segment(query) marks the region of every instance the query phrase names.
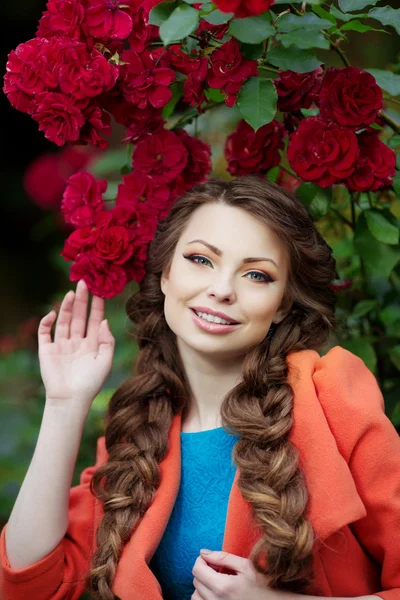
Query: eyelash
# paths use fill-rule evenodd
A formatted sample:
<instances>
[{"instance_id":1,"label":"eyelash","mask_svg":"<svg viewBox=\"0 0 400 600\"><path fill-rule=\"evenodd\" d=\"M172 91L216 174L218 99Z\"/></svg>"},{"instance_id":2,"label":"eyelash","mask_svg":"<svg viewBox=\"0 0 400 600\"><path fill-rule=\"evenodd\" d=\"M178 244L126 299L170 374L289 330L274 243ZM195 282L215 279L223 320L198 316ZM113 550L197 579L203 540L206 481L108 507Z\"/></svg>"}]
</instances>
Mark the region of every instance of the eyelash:
<instances>
[{"instance_id":1,"label":"eyelash","mask_svg":"<svg viewBox=\"0 0 400 600\"><path fill-rule=\"evenodd\" d=\"M261 280L249 279L257 283L271 283L275 281L271 276L261 272L257 271L250 271L250 272L246 274L252 273L256 273L261 276L265 278L264 280ZM194 255L189 255L185 256L184 254L184 258L187 259L196 264L200 264L201 266L201 263L195 262L194 259L197 258L201 258L206 260L211 263L211 262L207 257L200 255L192 254Z\"/></svg>"}]
</instances>

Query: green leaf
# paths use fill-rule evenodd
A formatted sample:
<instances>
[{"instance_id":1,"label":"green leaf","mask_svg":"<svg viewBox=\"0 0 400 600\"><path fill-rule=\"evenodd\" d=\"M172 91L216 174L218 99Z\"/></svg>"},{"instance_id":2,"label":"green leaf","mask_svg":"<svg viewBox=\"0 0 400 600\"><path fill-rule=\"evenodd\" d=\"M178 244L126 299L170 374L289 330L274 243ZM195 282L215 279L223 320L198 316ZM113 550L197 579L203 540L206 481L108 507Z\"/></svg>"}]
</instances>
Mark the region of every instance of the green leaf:
<instances>
[{"instance_id":1,"label":"green leaf","mask_svg":"<svg viewBox=\"0 0 400 600\"><path fill-rule=\"evenodd\" d=\"M264 44L250 44L240 43L240 50L242 55L249 60L256 60L262 57L264 53Z\"/></svg>"},{"instance_id":2,"label":"green leaf","mask_svg":"<svg viewBox=\"0 0 400 600\"><path fill-rule=\"evenodd\" d=\"M398 244L399 240L399 230L396 226L392 224L378 211L368 210L364 212L370 232L377 240L386 244Z\"/></svg>"},{"instance_id":3,"label":"green leaf","mask_svg":"<svg viewBox=\"0 0 400 600\"><path fill-rule=\"evenodd\" d=\"M400 75L394 73L390 71L372 68L370 69L364 69L368 72L373 75L378 85L392 96L400 95Z\"/></svg>"},{"instance_id":4,"label":"green leaf","mask_svg":"<svg viewBox=\"0 0 400 600\"><path fill-rule=\"evenodd\" d=\"M364 316L374 308L375 308L377 304L377 300L362 300L355 305L351 313L352 317L359 318Z\"/></svg>"},{"instance_id":5,"label":"green leaf","mask_svg":"<svg viewBox=\"0 0 400 600\"><path fill-rule=\"evenodd\" d=\"M168 19L161 24L159 31L160 38L164 43L165 46L176 40L181 40L197 29L199 22L199 12L192 7L186 4L182 4L175 9L168 18Z\"/></svg>"},{"instance_id":6,"label":"green leaf","mask_svg":"<svg viewBox=\"0 0 400 600\"><path fill-rule=\"evenodd\" d=\"M323 19L311 12L309 12L300 17L300 16L292 14L284 14L277 22L277 29L281 32L287 32L292 30L305 28L308 30L317 29L315 30L327 29L331 28L332 22L327 19Z\"/></svg>"},{"instance_id":7,"label":"green leaf","mask_svg":"<svg viewBox=\"0 0 400 600\"><path fill-rule=\"evenodd\" d=\"M313 48L330 49L330 42L321 32L310 30L311 31L299 29L285 34L277 34L276 39L280 41L283 47L287 48L294 45L302 49L309 49Z\"/></svg>"},{"instance_id":8,"label":"green leaf","mask_svg":"<svg viewBox=\"0 0 400 600\"><path fill-rule=\"evenodd\" d=\"M333 5L330 8L330 13L338 19L344 21L351 21L352 19L367 18L368 14L367 13L361 14L345 14L340 11Z\"/></svg>"},{"instance_id":9,"label":"green leaf","mask_svg":"<svg viewBox=\"0 0 400 600\"><path fill-rule=\"evenodd\" d=\"M384 308L380 310L379 317L381 321L386 327L391 324L398 322L400 322L400 305L396 304L390 304Z\"/></svg>"},{"instance_id":10,"label":"green leaf","mask_svg":"<svg viewBox=\"0 0 400 600\"><path fill-rule=\"evenodd\" d=\"M335 16L319 6L314 6L312 9L314 13L318 15L320 18L328 20L335 26L337 22Z\"/></svg>"},{"instance_id":11,"label":"green leaf","mask_svg":"<svg viewBox=\"0 0 400 600\"><path fill-rule=\"evenodd\" d=\"M160 26L163 22L167 20L176 7L176 3L167 1L157 5L150 11L148 23L152 25Z\"/></svg>"},{"instance_id":12,"label":"green leaf","mask_svg":"<svg viewBox=\"0 0 400 600\"><path fill-rule=\"evenodd\" d=\"M311 183L304 183L296 190L296 194L308 209L309 212L313 220L318 220L325 216L327 213L331 199L330 191L323 189L316 185Z\"/></svg>"},{"instance_id":13,"label":"green leaf","mask_svg":"<svg viewBox=\"0 0 400 600\"><path fill-rule=\"evenodd\" d=\"M274 167L267 172L266 176L269 181L276 182L278 178L280 170L279 164L278 166Z\"/></svg>"},{"instance_id":14,"label":"green leaf","mask_svg":"<svg viewBox=\"0 0 400 600\"><path fill-rule=\"evenodd\" d=\"M264 125L272 121L276 113L277 94L275 86L272 81L263 79L258 77L250 77L242 86L238 96L237 102L240 112L243 117L253 128L256 131Z\"/></svg>"},{"instance_id":15,"label":"green leaf","mask_svg":"<svg viewBox=\"0 0 400 600\"><path fill-rule=\"evenodd\" d=\"M325 0L306 0L306 4L313 5L318 5L322 4ZM275 0L274 5L287 4L288 4L288 0ZM303 0L292 0L291 4L298 4L303 3Z\"/></svg>"},{"instance_id":16,"label":"green leaf","mask_svg":"<svg viewBox=\"0 0 400 600\"><path fill-rule=\"evenodd\" d=\"M168 103L163 107L162 112L162 116L166 121L172 114L177 104L184 94L183 83L178 83L178 84L171 86L172 92L172 97Z\"/></svg>"},{"instance_id":17,"label":"green leaf","mask_svg":"<svg viewBox=\"0 0 400 600\"><path fill-rule=\"evenodd\" d=\"M234 13L223 13L217 9L208 14L206 20L210 23L214 25L219 25L227 23L233 16L234 18Z\"/></svg>"},{"instance_id":18,"label":"green leaf","mask_svg":"<svg viewBox=\"0 0 400 600\"><path fill-rule=\"evenodd\" d=\"M228 33L240 41L249 44L257 44L270 37L275 34L275 29L267 16L263 15L258 16L238 19L233 19L230 23Z\"/></svg>"},{"instance_id":19,"label":"green leaf","mask_svg":"<svg viewBox=\"0 0 400 600\"><path fill-rule=\"evenodd\" d=\"M341 341L340 345L351 352L356 355L363 360L367 367L374 373L376 366L377 359L375 351L368 338L356 338L352 339Z\"/></svg>"},{"instance_id":20,"label":"green leaf","mask_svg":"<svg viewBox=\"0 0 400 600\"><path fill-rule=\"evenodd\" d=\"M205 95L207 99L213 102L221 103L224 102L225 98L224 93L223 95L219 89L217 89L209 88L204 90Z\"/></svg>"},{"instance_id":21,"label":"green leaf","mask_svg":"<svg viewBox=\"0 0 400 600\"><path fill-rule=\"evenodd\" d=\"M377 240L371 233L368 227L365 215L363 212L358 219L355 234L355 245L364 263L368 278L375 279L378 277L383 277L388 278L393 269L400 259L400 250Z\"/></svg>"},{"instance_id":22,"label":"green leaf","mask_svg":"<svg viewBox=\"0 0 400 600\"><path fill-rule=\"evenodd\" d=\"M396 193L400 195L400 171L396 171L395 178L394 176L393 183L393 188Z\"/></svg>"},{"instance_id":23,"label":"green leaf","mask_svg":"<svg viewBox=\"0 0 400 600\"><path fill-rule=\"evenodd\" d=\"M339 8L345 13L349 12L353 10L361 10L367 6L375 6L379 0L339 0Z\"/></svg>"},{"instance_id":24,"label":"green leaf","mask_svg":"<svg viewBox=\"0 0 400 600\"><path fill-rule=\"evenodd\" d=\"M268 60L271 64L284 70L291 70L295 72L304 73L312 71L323 63L317 59L313 50L303 50L294 46L289 48L279 47L273 48L268 54Z\"/></svg>"},{"instance_id":25,"label":"green leaf","mask_svg":"<svg viewBox=\"0 0 400 600\"><path fill-rule=\"evenodd\" d=\"M381 29L377 29L363 24L358 20L348 22L340 27L340 31L344 31L351 30L356 31L362 33L369 31L374 31L383 32L387 34L390 33L385 30Z\"/></svg>"},{"instance_id":26,"label":"green leaf","mask_svg":"<svg viewBox=\"0 0 400 600\"><path fill-rule=\"evenodd\" d=\"M389 350L389 355L391 360L397 369L400 371L400 345L397 345L390 349ZM400 416L400 412L399 410L399 414Z\"/></svg>"},{"instance_id":27,"label":"green leaf","mask_svg":"<svg viewBox=\"0 0 400 600\"><path fill-rule=\"evenodd\" d=\"M389 6L379 8L375 8L369 11L368 16L379 21L384 25L390 26L394 27L397 33L400 34L400 9L394 9Z\"/></svg>"}]
</instances>

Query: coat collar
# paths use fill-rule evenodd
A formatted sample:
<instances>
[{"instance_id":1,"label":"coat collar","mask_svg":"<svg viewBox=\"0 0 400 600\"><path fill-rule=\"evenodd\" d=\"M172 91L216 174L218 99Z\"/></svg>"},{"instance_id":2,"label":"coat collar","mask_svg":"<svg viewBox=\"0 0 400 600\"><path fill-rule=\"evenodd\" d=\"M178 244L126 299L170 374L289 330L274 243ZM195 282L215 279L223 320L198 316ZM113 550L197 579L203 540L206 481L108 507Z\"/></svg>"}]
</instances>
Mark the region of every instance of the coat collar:
<instances>
[{"instance_id":1,"label":"coat collar","mask_svg":"<svg viewBox=\"0 0 400 600\"><path fill-rule=\"evenodd\" d=\"M315 363L320 357L314 350L305 350L291 354L288 358L290 383L294 392L293 426L288 439L298 448L300 465L305 475L309 496L307 515L313 526L316 537L316 549L332 534L351 522L366 516L366 509L358 493L348 465L340 453L317 396L312 378ZM181 465L180 433L181 429L181 415L175 415L169 433L169 446L166 456L160 465L161 482L152 503L125 547L119 562L113 588L116 595L123 600L162 600L160 585L148 566L165 530L179 490ZM261 537L261 531L253 520L250 505L243 498L237 485L239 472L237 468L229 498L222 550L247 558L255 541ZM107 457L103 438L99 439L98 461L104 462ZM95 514L96 528L103 515L102 504L96 500Z\"/></svg>"}]
</instances>

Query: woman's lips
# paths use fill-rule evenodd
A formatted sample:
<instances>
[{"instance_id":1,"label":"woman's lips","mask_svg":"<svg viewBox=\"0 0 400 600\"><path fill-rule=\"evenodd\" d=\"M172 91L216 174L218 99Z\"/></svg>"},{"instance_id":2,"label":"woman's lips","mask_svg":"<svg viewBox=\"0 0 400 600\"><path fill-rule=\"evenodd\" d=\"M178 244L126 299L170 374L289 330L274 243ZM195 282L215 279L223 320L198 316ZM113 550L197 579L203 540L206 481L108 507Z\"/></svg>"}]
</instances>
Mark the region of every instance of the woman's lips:
<instances>
[{"instance_id":1,"label":"woman's lips","mask_svg":"<svg viewBox=\"0 0 400 600\"><path fill-rule=\"evenodd\" d=\"M189 309L191 310L194 322L198 327L207 332L212 333L226 333L232 331L237 328L240 324L225 325L223 324L209 322L199 317L193 309Z\"/></svg>"}]
</instances>

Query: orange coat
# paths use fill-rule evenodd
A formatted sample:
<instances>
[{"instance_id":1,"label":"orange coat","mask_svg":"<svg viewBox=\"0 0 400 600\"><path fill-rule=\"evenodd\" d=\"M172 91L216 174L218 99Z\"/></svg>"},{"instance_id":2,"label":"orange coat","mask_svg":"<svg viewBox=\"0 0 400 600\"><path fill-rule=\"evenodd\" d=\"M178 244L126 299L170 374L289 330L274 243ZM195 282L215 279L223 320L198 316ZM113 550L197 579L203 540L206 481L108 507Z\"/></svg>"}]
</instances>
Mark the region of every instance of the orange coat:
<instances>
[{"instance_id":1,"label":"orange coat","mask_svg":"<svg viewBox=\"0 0 400 600\"><path fill-rule=\"evenodd\" d=\"M300 450L300 464L305 474L309 493L308 514L317 536L314 554L315 584L307 593L319 596L350 597L373 594L385 600L400 600L400 438L384 411L383 398L374 376L357 356L337 346L320 359L317 352L310 350L294 353L289 358L291 381L294 392L294 422L290 439ZM22 570L12 570L7 560L5 544L5 526L1 534L0 547L2 598L6 600L77 600L82 594L84 573L89 564L95 530L102 516L102 506L89 492L89 482L95 468L107 460L104 437L98 439L96 465L83 470L79 485L70 489L69 526L65 537L52 552L36 563ZM161 587L148 565L161 539L177 496L180 480L180 416L176 416L170 429L168 453L161 464L161 483L153 502L125 547L119 563L113 588L115 594L122 600L162 600ZM247 558L253 543L261 535L252 518L250 507L241 495L236 483L239 473L237 469L230 495L222 550Z\"/></svg>"}]
</instances>

